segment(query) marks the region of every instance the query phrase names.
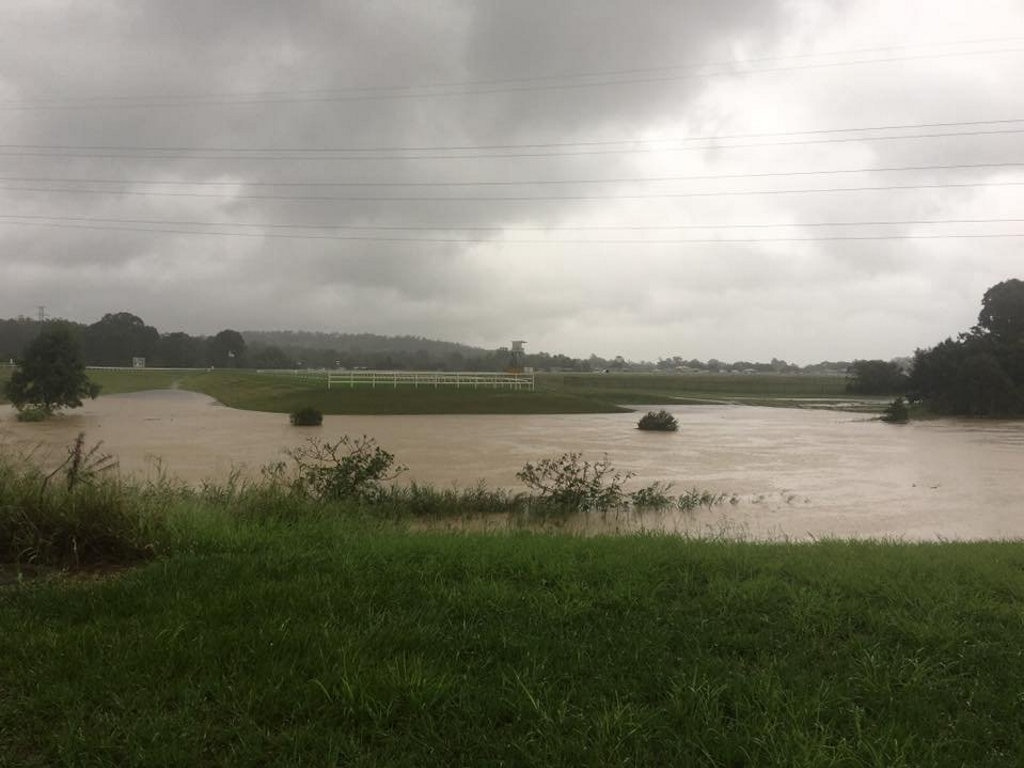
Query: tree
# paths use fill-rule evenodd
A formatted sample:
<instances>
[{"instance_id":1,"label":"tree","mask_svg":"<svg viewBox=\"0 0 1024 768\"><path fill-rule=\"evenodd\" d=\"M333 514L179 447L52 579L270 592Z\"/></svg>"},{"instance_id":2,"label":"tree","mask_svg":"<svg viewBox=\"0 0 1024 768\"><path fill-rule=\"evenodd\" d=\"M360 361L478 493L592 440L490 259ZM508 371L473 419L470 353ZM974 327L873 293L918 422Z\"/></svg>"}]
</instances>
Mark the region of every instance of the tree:
<instances>
[{"instance_id":1,"label":"tree","mask_svg":"<svg viewBox=\"0 0 1024 768\"><path fill-rule=\"evenodd\" d=\"M850 377L846 387L847 391L854 394L869 395L876 395L899 394L906 390L908 379L901 369L896 363L879 360L856 360L850 366L847 372Z\"/></svg>"},{"instance_id":2,"label":"tree","mask_svg":"<svg viewBox=\"0 0 1024 768\"><path fill-rule=\"evenodd\" d=\"M208 355L210 364L217 367L244 367L245 362L246 342L240 333L231 329L224 329L208 341Z\"/></svg>"},{"instance_id":3,"label":"tree","mask_svg":"<svg viewBox=\"0 0 1024 768\"><path fill-rule=\"evenodd\" d=\"M945 414L979 416L1007 416L1024 414L1024 280L1010 279L991 287L984 295L977 326L953 340L949 339L928 350L918 350L915 355L911 379L911 391L914 399L924 400L932 411Z\"/></svg>"},{"instance_id":4,"label":"tree","mask_svg":"<svg viewBox=\"0 0 1024 768\"><path fill-rule=\"evenodd\" d=\"M993 338L1002 343L1018 343L1024 340L1024 281L1017 279L1009 279L987 289L982 300L982 309L979 314L978 327L991 334Z\"/></svg>"},{"instance_id":5,"label":"tree","mask_svg":"<svg viewBox=\"0 0 1024 768\"><path fill-rule=\"evenodd\" d=\"M146 325L142 319L128 312L106 313L100 320L86 328L84 335L85 357L91 365L122 366L131 366L134 357L153 358L158 350L160 335L156 328Z\"/></svg>"},{"instance_id":6,"label":"tree","mask_svg":"<svg viewBox=\"0 0 1024 768\"><path fill-rule=\"evenodd\" d=\"M203 339L194 337L182 332L174 332L161 336L156 355L158 365L175 368L189 368L202 367L205 363Z\"/></svg>"},{"instance_id":7,"label":"tree","mask_svg":"<svg viewBox=\"0 0 1024 768\"><path fill-rule=\"evenodd\" d=\"M24 412L26 408L37 408L45 415L49 415L62 408L73 408L82 406L82 397L96 398L100 388L86 376L84 360L79 344L70 327L64 324L54 324L44 330L26 347L22 357L6 386L6 395L18 410Z\"/></svg>"}]
</instances>

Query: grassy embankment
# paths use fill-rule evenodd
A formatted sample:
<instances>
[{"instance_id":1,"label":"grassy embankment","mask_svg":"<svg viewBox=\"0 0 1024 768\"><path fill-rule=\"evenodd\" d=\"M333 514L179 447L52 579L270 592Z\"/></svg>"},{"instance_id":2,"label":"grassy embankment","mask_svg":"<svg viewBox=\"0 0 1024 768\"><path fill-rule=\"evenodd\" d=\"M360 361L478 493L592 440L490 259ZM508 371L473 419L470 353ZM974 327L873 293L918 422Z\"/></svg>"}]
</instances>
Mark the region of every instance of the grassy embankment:
<instances>
[{"instance_id":1,"label":"grassy embankment","mask_svg":"<svg viewBox=\"0 0 1024 768\"><path fill-rule=\"evenodd\" d=\"M0 470L0 560L63 563L145 563L127 571L87 576L50 574L0 585L0 766L92 765L570 765L1017 766L1024 751L1024 672L1018 642L1024 623L1024 548L1018 543L900 545L877 543L762 544L646 536L589 539L524 533L496 536L406 532L393 506L313 503L281 486L213 488L135 487L83 473L70 491L60 475L43 485L41 475L7 466Z\"/></svg>"}]
</instances>

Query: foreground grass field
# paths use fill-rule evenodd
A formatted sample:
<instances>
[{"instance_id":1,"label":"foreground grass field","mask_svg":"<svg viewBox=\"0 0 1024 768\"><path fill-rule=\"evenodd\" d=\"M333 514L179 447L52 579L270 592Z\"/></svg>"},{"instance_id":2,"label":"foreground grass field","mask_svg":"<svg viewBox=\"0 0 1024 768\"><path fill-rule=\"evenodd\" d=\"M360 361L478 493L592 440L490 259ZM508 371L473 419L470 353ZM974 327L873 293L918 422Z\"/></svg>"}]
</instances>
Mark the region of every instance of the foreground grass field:
<instances>
[{"instance_id":1,"label":"foreground grass field","mask_svg":"<svg viewBox=\"0 0 1024 768\"><path fill-rule=\"evenodd\" d=\"M1024 746L1024 665L1020 664L1024 555L1021 544L903 545L829 542L809 546L690 541L661 537L583 539L530 535L495 537L418 534L351 521L243 522L209 517L181 538L173 554L136 570L97 578L58 578L0 588L0 766L154 765L385 766L517 765L1018 766Z\"/></svg>"}]
</instances>

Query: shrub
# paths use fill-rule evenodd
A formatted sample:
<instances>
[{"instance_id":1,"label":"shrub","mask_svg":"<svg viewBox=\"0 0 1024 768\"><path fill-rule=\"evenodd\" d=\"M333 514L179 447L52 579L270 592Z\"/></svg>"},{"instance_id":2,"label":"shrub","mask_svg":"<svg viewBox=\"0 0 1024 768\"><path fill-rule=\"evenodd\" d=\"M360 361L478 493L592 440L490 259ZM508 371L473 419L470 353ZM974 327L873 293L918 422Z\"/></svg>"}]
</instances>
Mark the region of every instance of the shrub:
<instances>
[{"instance_id":1,"label":"shrub","mask_svg":"<svg viewBox=\"0 0 1024 768\"><path fill-rule=\"evenodd\" d=\"M287 452L295 465L294 488L319 500L328 501L350 500L372 501L381 497L384 483L394 479L407 469L403 466L394 464L394 455L380 448L372 438L365 436L355 439L346 435L333 442L311 438L307 445Z\"/></svg>"},{"instance_id":2,"label":"shrub","mask_svg":"<svg viewBox=\"0 0 1024 768\"><path fill-rule=\"evenodd\" d=\"M16 419L21 422L38 422L43 421L47 418L49 414L44 408L31 406L28 406L17 412Z\"/></svg>"},{"instance_id":3,"label":"shrub","mask_svg":"<svg viewBox=\"0 0 1024 768\"><path fill-rule=\"evenodd\" d=\"M651 411L644 415L639 421L637 426L639 430L652 431L678 431L678 422L673 415L662 409L656 412Z\"/></svg>"},{"instance_id":4,"label":"shrub","mask_svg":"<svg viewBox=\"0 0 1024 768\"><path fill-rule=\"evenodd\" d=\"M655 482L630 494L630 502L636 508L658 509L668 507L676 501L670 494L672 486L670 483Z\"/></svg>"},{"instance_id":5,"label":"shrub","mask_svg":"<svg viewBox=\"0 0 1024 768\"><path fill-rule=\"evenodd\" d=\"M310 406L306 406L290 414L290 421L293 426L318 426L322 425L323 415L319 410Z\"/></svg>"},{"instance_id":6,"label":"shrub","mask_svg":"<svg viewBox=\"0 0 1024 768\"><path fill-rule=\"evenodd\" d=\"M594 462L583 460L580 453L569 452L555 459L545 459L535 463L526 463L516 477L530 488L539 493L541 500L566 510L596 509L601 510L622 506L627 500L622 486L634 474L629 472L623 474L614 470L607 458Z\"/></svg>"},{"instance_id":7,"label":"shrub","mask_svg":"<svg viewBox=\"0 0 1024 768\"><path fill-rule=\"evenodd\" d=\"M680 495L676 500L676 504L680 511L687 512L695 510L701 507L706 507L709 509L725 500L725 494L716 494L712 492L694 487Z\"/></svg>"},{"instance_id":8,"label":"shrub","mask_svg":"<svg viewBox=\"0 0 1024 768\"><path fill-rule=\"evenodd\" d=\"M902 396L897 398L887 406L881 417L882 421L888 423L907 423L910 417L908 408Z\"/></svg>"}]
</instances>

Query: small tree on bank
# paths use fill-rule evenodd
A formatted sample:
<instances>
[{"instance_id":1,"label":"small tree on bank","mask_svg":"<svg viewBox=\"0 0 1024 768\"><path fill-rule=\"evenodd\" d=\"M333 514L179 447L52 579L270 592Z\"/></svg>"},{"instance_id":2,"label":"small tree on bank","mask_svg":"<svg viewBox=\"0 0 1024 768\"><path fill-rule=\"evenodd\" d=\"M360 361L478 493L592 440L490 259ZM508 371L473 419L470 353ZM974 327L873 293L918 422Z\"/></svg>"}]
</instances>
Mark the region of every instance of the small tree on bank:
<instances>
[{"instance_id":1,"label":"small tree on bank","mask_svg":"<svg viewBox=\"0 0 1024 768\"><path fill-rule=\"evenodd\" d=\"M81 407L83 397L96 398L100 386L90 381L86 374L84 360L79 344L68 325L56 324L43 330L26 348L5 389L6 396L19 411L36 410L47 416L63 408Z\"/></svg>"}]
</instances>

